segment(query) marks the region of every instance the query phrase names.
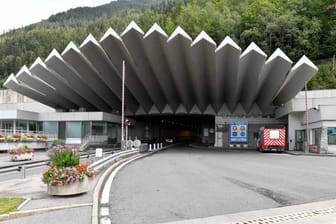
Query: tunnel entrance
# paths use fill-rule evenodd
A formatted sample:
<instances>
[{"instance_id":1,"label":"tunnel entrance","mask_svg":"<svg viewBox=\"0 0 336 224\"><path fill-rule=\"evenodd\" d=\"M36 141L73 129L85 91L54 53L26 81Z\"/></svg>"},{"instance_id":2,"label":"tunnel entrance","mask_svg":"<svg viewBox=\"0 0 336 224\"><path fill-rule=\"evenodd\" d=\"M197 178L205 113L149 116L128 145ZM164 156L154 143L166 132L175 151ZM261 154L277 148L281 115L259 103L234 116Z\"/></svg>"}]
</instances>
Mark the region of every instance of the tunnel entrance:
<instances>
[{"instance_id":1,"label":"tunnel entrance","mask_svg":"<svg viewBox=\"0 0 336 224\"><path fill-rule=\"evenodd\" d=\"M153 143L153 142L176 143L196 143L209 145L213 145L215 141L215 117L208 115L144 115L140 116L129 117L133 120L133 124L130 125L129 131L129 135L131 138L136 136L144 142Z\"/></svg>"}]
</instances>

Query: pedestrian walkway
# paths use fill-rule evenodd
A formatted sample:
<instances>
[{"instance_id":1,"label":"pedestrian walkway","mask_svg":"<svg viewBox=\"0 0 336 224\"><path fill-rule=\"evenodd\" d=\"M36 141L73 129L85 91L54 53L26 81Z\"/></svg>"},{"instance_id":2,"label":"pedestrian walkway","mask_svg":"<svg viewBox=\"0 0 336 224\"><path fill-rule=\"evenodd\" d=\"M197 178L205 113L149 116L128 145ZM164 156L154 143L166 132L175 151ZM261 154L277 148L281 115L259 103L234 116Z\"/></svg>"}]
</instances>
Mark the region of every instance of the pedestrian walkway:
<instances>
[{"instance_id":1,"label":"pedestrian walkway","mask_svg":"<svg viewBox=\"0 0 336 224\"><path fill-rule=\"evenodd\" d=\"M196 219L173 222L165 223L166 224L269 224L273 223L286 224L330 224L336 224L336 200L330 200L326 201L306 204L277 208L247 212L218 216Z\"/></svg>"},{"instance_id":2,"label":"pedestrian walkway","mask_svg":"<svg viewBox=\"0 0 336 224\"><path fill-rule=\"evenodd\" d=\"M31 175L25 179L14 179L1 182L0 189L0 197L21 197L27 199L23 205L19 210L19 212L15 213L8 218L6 215L0 215L0 220L1 224L26 224L33 223L38 224L47 223L54 224L58 223L67 224L72 224L76 223L87 224L91 223L92 205L92 200L93 188L88 193L74 196L61 197L51 196L47 194L47 187L41 180L41 175Z\"/></svg>"}]
</instances>

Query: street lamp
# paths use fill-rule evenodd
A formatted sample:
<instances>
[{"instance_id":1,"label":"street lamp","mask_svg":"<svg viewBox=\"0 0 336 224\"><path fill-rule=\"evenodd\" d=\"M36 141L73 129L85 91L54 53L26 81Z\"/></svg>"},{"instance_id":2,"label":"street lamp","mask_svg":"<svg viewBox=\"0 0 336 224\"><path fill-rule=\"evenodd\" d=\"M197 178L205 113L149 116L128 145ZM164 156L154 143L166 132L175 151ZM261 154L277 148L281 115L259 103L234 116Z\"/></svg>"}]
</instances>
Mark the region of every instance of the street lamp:
<instances>
[{"instance_id":1,"label":"street lamp","mask_svg":"<svg viewBox=\"0 0 336 224\"><path fill-rule=\"evenodd\" d=\"M121 150L125 150L126 148L126 142L124 138L124 119L125 113L124 109L125 103L125 71L125 62L123 59L122 66L122 106L121 123Z\"/></svg>"}]
</instances>

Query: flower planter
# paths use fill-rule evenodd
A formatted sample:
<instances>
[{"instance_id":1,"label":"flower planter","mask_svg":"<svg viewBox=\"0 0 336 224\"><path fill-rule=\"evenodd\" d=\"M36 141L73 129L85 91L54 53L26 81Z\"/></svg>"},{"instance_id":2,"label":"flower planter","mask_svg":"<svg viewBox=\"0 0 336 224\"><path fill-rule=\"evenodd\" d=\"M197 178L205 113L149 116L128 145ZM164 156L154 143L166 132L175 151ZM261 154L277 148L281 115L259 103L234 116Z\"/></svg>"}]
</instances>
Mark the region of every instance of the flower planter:
<instances>
[{"instance_id":1,"label":"flower planter","mask_svg":"<svg viewBox=\"0 0 336 224\"><path fill-rule=\"evenodd\" d=\"M85 177L83 181L82 182L78 181L74 182L75 183L65 185L57 186L53 186L49 184L47 186L47 193L51 195L60 196L64 196L75 195L84 193L88 192L91 188L92 183L94 178L91 178Z\"/></svg>"},{"instance_id":2,"label":"flower planter","mask_svg":"<svg viewBox=\"0 0 336 224\"><path fill-rule=\"evenodd\" d=\"M28 160L32 160L34 155L34 153L32 152L26 152L28 153L17 154L13 154L12 157L12 161L17 161Z\"/></svg>"}]
</instances>

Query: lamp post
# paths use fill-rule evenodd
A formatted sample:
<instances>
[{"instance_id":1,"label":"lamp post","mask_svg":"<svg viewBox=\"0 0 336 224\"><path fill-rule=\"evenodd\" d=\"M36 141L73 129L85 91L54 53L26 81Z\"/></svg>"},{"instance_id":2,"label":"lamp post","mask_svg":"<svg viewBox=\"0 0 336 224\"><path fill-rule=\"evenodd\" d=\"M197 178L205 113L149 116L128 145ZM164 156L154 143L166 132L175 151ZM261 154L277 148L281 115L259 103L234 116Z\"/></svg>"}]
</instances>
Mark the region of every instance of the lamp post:
<instances>
[{"instance_id":1,"label":"lamp post","mask_svg":"<svg viewBox=\"0 0 336 224\"><path fill-rule=\"evenodd\" d=\"M125 113L124 109L125 99L124 100L125 96L125 62L123 59L122 66L122 104L121 127L121 150L127 149L126 148L126 146L124 137L124 119Z\"/></svg>"}]
</instances>

